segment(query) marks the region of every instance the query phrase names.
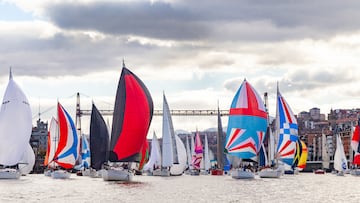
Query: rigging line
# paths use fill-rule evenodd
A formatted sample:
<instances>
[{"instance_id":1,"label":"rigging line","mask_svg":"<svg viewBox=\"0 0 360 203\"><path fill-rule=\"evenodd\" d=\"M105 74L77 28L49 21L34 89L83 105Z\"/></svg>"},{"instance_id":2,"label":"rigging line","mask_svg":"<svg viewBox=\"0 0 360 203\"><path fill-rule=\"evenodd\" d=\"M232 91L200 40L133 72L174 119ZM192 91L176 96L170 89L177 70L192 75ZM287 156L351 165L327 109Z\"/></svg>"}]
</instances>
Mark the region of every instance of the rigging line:
<instances>
[{"instance_id":1,"label":"rigging line","mask_svg":"<svg viewBox=\"0 0 360 203\"><path fill-rule=\"evenodd\" d=\"M55 108L57 106L54 106L50 107L47 109L39 113L36 113L36 115L31 118L33 119L39 116L39 114L41 115Z\"/></svg>"},{"instance_id":2,"label":"rigging line","mask_svg":"<svg viewBox=\"0 0 360 203\"><path fill-rule=\"evenodd\" d=\"M88 98L92 98L93 101L96 100L100 102L104 103L108 105L113 106L114 104L104 100L98 99L94 99L94 97L92 96L87 95L83 93L79 92L81 96L84 96Z\"/></svg>"},{"instance_id":3,"label":"rigging line","mask_svg":"<svg viewBox=\"0 0 360 203\"><path fill-rule=\"evenodd\" d=\"M77 92L75 92L75 93L69 96L70 97L64 97L67 99L73 97L77 95Z\"/></svg>"}]
</instances>

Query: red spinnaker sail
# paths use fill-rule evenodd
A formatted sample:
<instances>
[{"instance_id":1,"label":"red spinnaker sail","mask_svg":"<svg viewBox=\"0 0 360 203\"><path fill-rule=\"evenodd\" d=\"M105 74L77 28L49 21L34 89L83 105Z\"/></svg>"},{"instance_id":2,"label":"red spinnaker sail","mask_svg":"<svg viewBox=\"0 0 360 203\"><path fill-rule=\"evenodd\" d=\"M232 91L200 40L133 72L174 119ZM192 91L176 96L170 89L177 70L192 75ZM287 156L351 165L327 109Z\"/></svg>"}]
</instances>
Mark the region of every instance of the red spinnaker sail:
<instances>
[{"instance_id":1,"label":"red spinnaker sail","mask_svg":"<svg viewBox=\"0 0 360 203\"><path fill-rule=\"evenodd\" d=\"M134 161L139 161L138 153L139 154L151 122L153 113L153 102L150 94L148 90L141 80L134 74L124 66L120 78L116 95L112 127L110 146L109 160L114 162L125 161L133 162Z\"/></svg>"},{"instance_id":2,"label":"red spinnaker sail","mask_svg":"<svg viewBox=\"0 0 360 203\"><path fill-rule=\"evenodd\" d=\"M149 147L147 139L145 138L143 145L141 149L140 160L138 170L142 170L142 169L145 164L149 159Z\"/></svg>"},{"instance_id":3,"label":"red spinnaker sail","mask_svg":"<svg viewBox=\"0 0 360 203\"><path fill-rule=\"evenodd\" d=\"M354 155L353 164L358 165L360 165L360 148L359 144L360 138L360 128L359 123L355 128L355 130L354 130L351 142L351 146L355 153Z\"/></svg>"}]
</instances>

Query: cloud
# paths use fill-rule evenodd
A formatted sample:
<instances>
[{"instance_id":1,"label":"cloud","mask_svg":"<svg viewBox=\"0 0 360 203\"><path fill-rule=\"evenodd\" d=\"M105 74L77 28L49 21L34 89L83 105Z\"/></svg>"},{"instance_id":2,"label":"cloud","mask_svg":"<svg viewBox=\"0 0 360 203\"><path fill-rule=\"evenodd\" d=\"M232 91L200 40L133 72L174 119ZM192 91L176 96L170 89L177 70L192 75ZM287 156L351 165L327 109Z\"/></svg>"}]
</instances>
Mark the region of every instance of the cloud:
<instances>
[{"instance_id":1,"label":"cloud","mask_svg":"<svg viewBox=\"0 0 360 203\"><path fill-rule=\"evenodd\" d=\"M127 35L144 36L152 38L171 39L185 40L186 39L199 39L205 36L207 32L206 28L203 24L199 24L196 20L194 14L190 13L186 10L174 7L171 4L162 2L122 2L116 3L112 2L110 3L73 4L75 3L56 4L52 5L47 8L47 12L50 18L54 23L63 28L72 30L96 30L104 33L116 35Z\"/></svg>"},{"instance_id":2,"label":"cloud","mask_svg":"<svg viewBox=\"0 0 360 203\"><path fill-rule=\"evenodd\" d=\"M189 40L194 41L211 39L216 40L232 41L259 40L276 40L329 37L337 33L346 33L359 29L360 23L352 20L360 15L357 11L360 2L349 1L341 2L334 0L327 1L323 0L314 2L309 0L299 2L291 1L262 1L232 0L224 2L216 0L211 2L202 0L196 2L186 0L182 1L165 2L159 1L152 2L148 1L99 2L73 3L48 3L45 12L54 23L62 28L72 30L94 30L104 33L115 35L132 35L165 40Z\"/></svg>"}]
</instances>

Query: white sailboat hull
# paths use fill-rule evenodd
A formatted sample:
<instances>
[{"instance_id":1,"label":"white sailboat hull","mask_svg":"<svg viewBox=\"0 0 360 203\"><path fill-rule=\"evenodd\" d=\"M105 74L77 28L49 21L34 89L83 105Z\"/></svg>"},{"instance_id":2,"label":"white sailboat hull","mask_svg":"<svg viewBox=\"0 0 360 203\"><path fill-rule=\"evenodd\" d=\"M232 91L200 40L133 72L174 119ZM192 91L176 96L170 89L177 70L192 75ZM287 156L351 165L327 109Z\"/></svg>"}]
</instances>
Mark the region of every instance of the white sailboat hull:
<instances>
[{"instance_id":1,"label":"white sailboat hull","mask_svg":"<svg viewBox=\"0 0 360 203\"><path fill-rule=\"evenodd\" d=\"M50 177L51 177L51 175L52 171L50 170L45 170L44 173L45 176Z\"/></svg>"},{"instance_id":2,"label":"white sailboat hull","mask_svg":"<svg viewBox=\"0 0 360 203\"><path fill-rule=\"evenodd\" d=\"M252 172L247 170L241 169L235 169L237 170L233 170L231 173L232 178L237 179L253 179L255 178L255 174Z\"/></svg>"},{"instance_id":3,"label":"white sailboat hull","mask_svg":"<svg viewBox=\"0 0 360 203\"><path fill-rule=\"evenodd\" d=\"M103 169L97 171L92 169L90 172L90 173L89 177L94 178L102 178L102 175L103 171L106 171Z\"/></svg>"},{"instance_id":4,"label":"white sailboat hull","mask_svg":"<svg viewBox=\"0 0 360 203\"><path fill-rule=\"evenodd\" d=\"M0 179L19 179L21 174L19 170L7 168L3 169L0 169Z\"/></svg>"},{"instance_id":5,"label":"white sailboat hull","mask_svg":"<svg viewBox=\"0 0 360 203\"><path fill-rule=\"evenodd\" d=\"M158 169L154 170L152 174L154 175L152 176L159 176L166 177L170 176L170 171L166 169Z\"/></svg>"},{"instance_id":6,"label":"white sailboat hull","mask_svg":"<svg viewBox=\"0 0 360 203\"><path fill-rule=\"evenodd\" d=\"M69 179L71 175L72 174L65 170L56 170L51 173L51 177L55 179Z\"/></svg>"},{"instance_id":7,"label":"white sailboat hull","mask_svg":"<svg viewBox=\"0 0 360 203\"><path fill-rule=\"evenodd\" d=\"M209 171L205 170L201 170L200 173L200 175L209 175Z\"/></svg>"},{"instance_id":8,"label":"white sailboat hull","mask_svg":"<svg viewBox=\"0 0 360 203\"><path fill-rule=\"evenodd\" d=\"M360 176L360 169L355 169L351 170L350 174L356 176Z\"/></svg>"},{"instance_id":9,"label":"white sailboat hull","mask_svg":"<svg viewBox=\"0 0 360 203\"><path fill-rule=\"evenodd\" d=\"M133 175L132 173L127 170L117 169L107 169L102 171L102 176L103 180L108 181L132 181Z\"/></svg>"},{"instance_id":10,"label":"white sailboat hull","mask_svg":"<svg viewBox=\"0 0 360 203\"><path fill-rule=\"evenodd\" d=\"M200 175L200 171L195 169L191 169L193 170L190 170L190 175L194 175L192 176L197 175L195 176Z\"/></svg>"},{"instance_id":11,"label":"white sailboat hull","mask_svg":"<svg viewBox=\"0 0 360 203\"><path fill-rule=\"evenodd\" d=\"M282 176L282 171L280 169L264 168L266 169L262 169L259 173L259 177L262 178L280 178L281 174Z\"/></svg>"}]
</instances>

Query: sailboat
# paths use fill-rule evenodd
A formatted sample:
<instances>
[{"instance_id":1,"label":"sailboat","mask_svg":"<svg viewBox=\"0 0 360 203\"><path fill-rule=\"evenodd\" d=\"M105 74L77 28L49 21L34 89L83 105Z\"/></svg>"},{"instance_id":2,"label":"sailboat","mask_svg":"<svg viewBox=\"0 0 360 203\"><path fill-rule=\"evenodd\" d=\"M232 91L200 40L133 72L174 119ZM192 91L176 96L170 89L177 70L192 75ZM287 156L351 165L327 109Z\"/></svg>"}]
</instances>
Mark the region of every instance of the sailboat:
<instances>
[{"instance_id":1,"label":"sailboat","mask_svg":"<svg viewBox=\"0 0 360 203\"><path fill-rule=\"evenodd\" d=\"M351 175L359 176L360 174L360 168L359 170L360 162L360 144L359 146L360 138L360 119L359 119L352 136L351 143L351 147L354 152L353 165L353 167L351 171L350 172Z\"/></svg>"},{"instance_id":2,"label":"sailboat","mask_svg":"<svg viewBox=\"0 0 360 203\"><path fill-rule=\"evenodd\" d=\"M224 149L224 138L222 125L220 111L218 106L218 114L217 112L218 123L217 142L217 155L216 153L217 159L217 163L214 169L211 169L211 175L223 175L224 171L224 156L225 158Z\"/></svg>"},{"instance_id":3,"label":"sailboat","mask_svg":"<svg viewBox=\"0 0 360 203\"><path fill-rule=\"evenodd\" d=\"M20 176L20 172L18 166L29 143L30 137L32 130L32 115L30 106L25 94L13 79L12 73L10 68L9 79L0 110L0 149L0 179L18 179Z\"/></svg>"},{"instance_id":4,"label":"sailboat","mask_svg":"<svg viewBox=\"0 0 360 203\"><path fill-rule=\"evenodd\" d=\"M225 151L230 155L241 159L239 166L235 166L235 170L232 171L232 178L241 179L250 179L255 177L255 175L251 169L250 163L245 167L244 162L256 162L257 160L257 155L260 149L260 146L263 141L267 126L267 115L264 104L261 98L254 88L245 80L244 80L237 92L232 102L229 115L226 139Z\"/></svg>"},{"instance_id":5,"label":"sailboat","mask_svg":"<svg viewBox=\"0 0 360 203\"><path fill-rule=\"evenodd\" d=\"M79 150L80 146L79 142L80 140L75 127L73 120L69 114L58 101L57 109L58 123L58 137L55 150L55 153L52 161L56 162L57 166L51 174L51 177L58 179L66 179L72 175L69 171L73 169L75 165L79 155Z\"/></svg>"},{"instance_id":6,"label":"sailboat","mask_svg":"<svg viewBox=\"0 0 360 203\"><path fill-rule=\"evenodd\" d=\"M304 169L306 165L307 153L307 148L304 142L300 140L300 138L299 137L296 143L296 149L295 153L294 160L292 167L294 171L294 174L297 174Z\"/></svg>"},{"instance_id":7,"label":"sailboat","mask_svg":"<svg viewBox=\"0 0 360 203\"><path fill-rule=\"evenodd\" d=\"M347 164L347 160L345 154L343 145L340 137L339 134L336 134L336 148L334 156L334 167L336 171L337 169L337 175L340 176L344 176L345 171L348 169Z\"/></svg>"},{"instance_id":8,"label":"sailboat","mask_svg":"<svg viewBox=\"0 0 360 203\"><path fill-rule=\"evenodd\" d=\"M324 130L322 130L322 168L318 169L317 169L313 172L316 174L325 174L326 170L330 168L330 159L328 154L326 136L324 132Z\"/></svg>"},{"instance_id":9,"label":"sailboat","mask_svg":"<svg viewBox=\"0 0 360 203\"><path fill-rule=\"evenodd\" d=\"M259 166L262 167L259 172L259 177L262 178L280 178L282 174L282 170L274 165L274 158L273 154L269 154L268 154L264 145L264 143L262 143L261 148L259 154ZM272 137L271 129L268 126L267 132L265 136L268 137L264 140L268 140L269 144L268 147L268 151L270 151L270 153L271 153L275 152L272 150L273 144L270 143L274 141L274 139L270 137Z\"/></svg>"},{"instance_id":10,"label":"sailboat","mask_svg":"<svg viewBox=\"0 0 360 203\"><path fill-rule=\"evenodd\" d=\"M149 147L148 142L146 138L147 137L145 137L140 153L140 161L137 166L137 169L135 169L135 174L138 175L142 175L142 171L145 164L148 162L149 158Z\"/></svg>"},{"instance_id":11,"label":"sailboat","mask_svg":"<svg viewBox=\"0 0 360 203\"><path fill-rule=\"evenodd\" d=\"M153 171L156 169L160 169L161 167L161 157L160 146L156 135L154 131L153 136L151 143L151 147L150 156L148 161L145 165L143 169L143 173L144 172L148 175L153 175Z\"/></svg>"},{"instance_id":12,"label":"sailboat","mask_svg":"<svg viewBox=\"0 0 360 203\"><path fill-rule=\"evenodd\" d=\"M91 171L90 170L90 147L86 137L83 134L81 137L81 143L80 160L80 164L75 166L74 169L79 170L77 173L77 175L84 176L90 176Z\"/></svg>"},{"instance_id":13,"label":"sailboat","mask_svg":"<svg viewBox=\"0 0 360 203\"><path fill-rule=\"evenodd\" d=\"M174 163L170 168L170 175L173 176L179 176L183 174L186 169L187 156L186 151L184 144L177 134L175 134L174 137L175 137L176 151L178 163Z\"/></svg>"},{"instance_id":14,"label":"sailboat","mask_svg":"<svg viewBox=\"0 0 360 203\"><path fill-rule=\"evenodd\" d=\"M108 160L108 165L102 173L103 179L107 181L113 180L124 181L131 181L133 176L132 172L129 166L133 162L139 162L139 154L145 138L147 135L152 118L153 112L153 102L150 93L144 84L136 75L126 68L124 62L116 94L113 118L110 144Z\"/></svg>"},{"instance_id":15,"label":"sailboat","mask_svg":"<svg viewBox=\"0 0 360 203\"><path fill-rule=\"evenodd\" d=\"M299 139L298 140L299 149L301 153L300 152L300 157L298 161L297 168L300 171L304 170L306 166L307 159L308 153L307 147L304 141L303 141Z\"/></svg>"},{"instance_id":16,"label":"sailboat","mask_svg":"<svg viewBox=\"0 0 360 203\"><path fill-rule=\"evenodd\" d=\"M109 144L109 137L108 128L102 116L97 108L93 102L92 107L92 109L90 121L90 135L89 133L90 141L90 150L91 148L90 155L90 177L96 178L100 178L102 173L103 165L107 160L108 156Z\"/></svg>"},{"instance_id":17,"label":"sailboat","mask_svg":"<svg viewBox=\"0 0 360 203\"><path fill-rule=\"evenodd\" d=\"M185 172L186 174L190 174L190 172L192 168L191 162L192 158L191 153L191 148L189 143L189 139L191 139L191 135L186 135L185 140L186 138L186 148L187 164L187 168Z\"/></svg>"},{"instance_id":18,"label":"sailboat","mask_svg":"<svg viewBox=\"0 0 360 203\"><path fill-rule=\"evenodd\" d=\"M58 139L58 124L57 120L53 117L51 118L47 139L47 148L46 155L44 161L44 165L46 168L44 172L44 175L50 177L53 170L58 166L56 162L53 161L57 145Z\"/></svg>"},{"instance_id":19,"label":"sailboat","mask_svg":"<svg viewBox=\"0 0 360 203\"><path fill-rule=\"evenodd\" d=\"M275 167L273 163L274 161L274 151L275 153L274 146L275 146L274 139L270 125L268 110L268 100L267 91L264 95L265 105L267 116L268 123L266 132L264 140L265 141L261 143L261 146L259 154L259 164L260 168L259 177L262 178L278 178L282 175L282 171L277 167ZM267 145L267 149L266 151L265 142Z\"/></svg>"},{"instance_id":20,"label":"sailboat","mask_svg":"<svg viewBox=\"0 0 360 203\"><path fill-rule=\"evenodd\" d=\"M210 170L211 165L210 160L210 154L208 145L208 141L207 134L205 134L204 145L204 151L203 156L201 162L201 175L208 175Z\"/></svg>"},{"instance_id":21,"label":"sailboat","mask_svg":"<svg viewBox=\"0 0 360 203\"><path fill-rule=\"evenodd\" d=\"M277 156L278 164L283 164L279 166L283 166L286 174L293 174L294 172L293 166L294 158L296 150L296 143L298 139L298 127L297 120L292 111L290 107L283 96L279 93L279 89L277 86L277 112L276 117L277 127L276 131L278 140L277 151Z\"/></svg>"},{"instance_id":22,"label":"sailboat","mask_svg":"<svg viewBox=\"0 0 360 203\"><path fill-rule=\"evenodd\" d=\"M26 175L30 173L33 169L35 162L35 155L33 149L29 143L26 148L24 152L23 157L20 161L19 164L19 170L21 174L22 175Z\"/></svg>"},{"instance_id":23,"label":"sailboat","mask_svg":"<svg viewBox=\"0 0 360 203\"><path fill-rule=\"evenodd\" d=\"M200 166L203 155L203 146L200 137L199 132L197 131L195 136L194 155L192 157L192 164L193 168L191 172L190 171L190 175L199 175L200 173Z\"/></svg>"},{"instance_id":24,"label":"sailboat","mask_svg":"<svg viewBox=\"0 0 360 203\"><path fill-rule=\"evenodd\" d=\"M156 176L170 176L170 169L173 164L178 163L179 163L178 159L176 146L175 135L171 116L169 107L164 93L163 95L163 111L162 132L162 161L161 168L153 171L153 175Z\"/></svg>"}]
</instances>

